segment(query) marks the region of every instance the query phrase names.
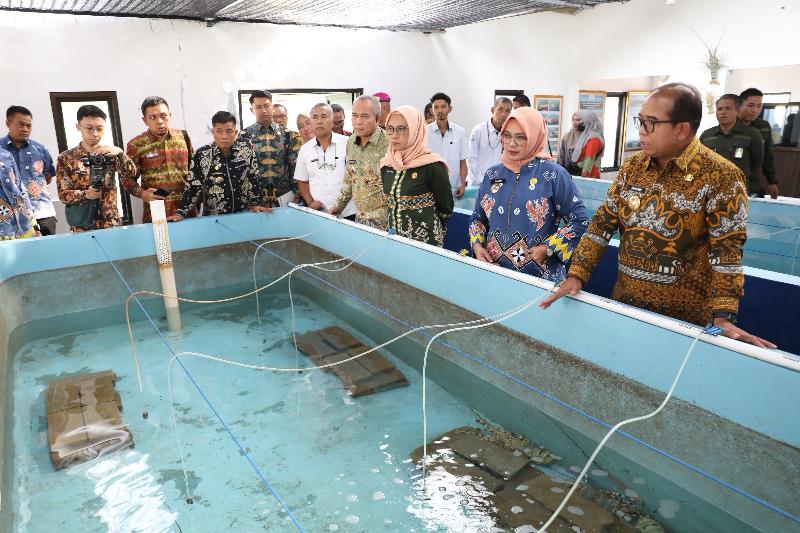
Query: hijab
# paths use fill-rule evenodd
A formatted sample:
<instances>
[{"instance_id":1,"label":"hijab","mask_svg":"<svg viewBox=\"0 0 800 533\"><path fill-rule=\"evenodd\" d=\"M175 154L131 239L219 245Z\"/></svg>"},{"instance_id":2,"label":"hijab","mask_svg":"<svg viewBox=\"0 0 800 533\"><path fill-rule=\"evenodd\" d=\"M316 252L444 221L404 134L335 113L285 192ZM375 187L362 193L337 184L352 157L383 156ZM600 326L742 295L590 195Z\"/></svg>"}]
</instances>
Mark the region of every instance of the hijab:
<instances>
[{"instance_id":1,"label":"hijab","mask_svg":"<svg viewBox=\"0 0 800 533\"><path fill-rule=\"evenodd\" d=\"M535 158L545 159L549 160L553 158L545 150L547 143L547 132L545 122L541 114L531 107L522 107L513 110L502 126L501 131L501 136L506 130L511 120L517 121L527 138L527 144L522 147L523 158L518 161L511 161L507 156L507 151L504 149L501 159L502 164L507 168L515 173L519 173L521 168Z\"/></svg>"},{"instance_id":2,"label":"hijab","mask_svg":"<svg viewBox=\"0 0 800 533\"><path fill-rule=\"evenodd\" d=\"M577 163L585 145L591 138L599 138L604 144L603 127L598 114L596 111L583 109L576 112L580 122L584 124L584 130L580 131L574 128L568 133L562 145L562 153L559 154L559 161L565 163L569 153L570 161Z\"/></svg>"},{"instance_id":3,"label":"hijab","mask_svg":"<svg viewBox=\"0 0 800 533\"><path fill-rule=\"evenodd\" d=\"M387 152L380 162L380 167L389 166L398 171L420 167L432 163L439 162L446 165L444 159L438 154L432 152L427 145L427 132L422 114L415 108L411 106L400 106L390 112L387 118L387 124L393 116L400 115L405 119L408 129L409 142L406 148L400 151L395 151L390 143Z\"/></svg>"}]
</instances>

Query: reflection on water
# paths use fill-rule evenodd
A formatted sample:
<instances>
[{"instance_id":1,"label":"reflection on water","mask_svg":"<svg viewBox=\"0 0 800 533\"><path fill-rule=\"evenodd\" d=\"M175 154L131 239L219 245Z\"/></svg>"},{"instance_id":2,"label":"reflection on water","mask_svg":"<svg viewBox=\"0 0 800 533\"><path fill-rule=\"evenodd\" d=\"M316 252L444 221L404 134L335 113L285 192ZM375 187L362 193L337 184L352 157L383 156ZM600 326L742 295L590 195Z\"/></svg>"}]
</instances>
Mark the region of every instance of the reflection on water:
<instances>
[{"instance_id":1,"label":"reflection on water","mask_svg":"<svg viewBox=\"0 0 800 533\"><path fill-rule=\"evenodd\" d=\"M110 531L146 531L156 533L172 531L178 515L169 510L162 491L148 463L148 455L132 450L106 456L91 463L72 468L68 474L75 476L83 476L94 485L94 493L105 501L96 514Z\"/></svg>"}]
</instances>

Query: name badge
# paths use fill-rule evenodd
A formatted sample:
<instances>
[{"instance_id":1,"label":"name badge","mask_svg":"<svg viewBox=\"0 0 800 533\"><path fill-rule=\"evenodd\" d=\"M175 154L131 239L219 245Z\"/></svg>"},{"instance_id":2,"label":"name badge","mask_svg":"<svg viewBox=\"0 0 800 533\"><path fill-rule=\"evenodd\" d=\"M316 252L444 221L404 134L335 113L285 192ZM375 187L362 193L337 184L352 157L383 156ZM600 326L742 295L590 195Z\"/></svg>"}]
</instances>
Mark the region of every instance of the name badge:
<instances>
[{"instance_id":1,"label":"name badge","mask_svg":"<svg viewBox=\"0 0 800 533\"><path fill-rule=\"evenodd\" d=\"M144 155L145 158L155 158L159 156L159 154L158 152L155 152L151 153Z\"/></svg>"},{"instance_id":2,"label":"name badge","mask_svg":"<svg viewBox=\"0 0 800 533\"><path fill-rule=\"evenodd\" d=\"M355 160L348 160L347 163L352 165L357 163L357 161Z\"/></svg>"},{"instance_id":3,"label":"name badge","mask_svg":"<svg viewBox=\"0 0 800 533\"><path fill-rule=\"evenodd\" d=\"M636 186L632 186L631 185L630 190L637 193L644 193L644 189L640 187Z\"/></svg>"},{"instance_id":4,"label":"name badge","mask_svg":"<svg viewBox=\"0 0 800 533\"><path fill-rule=\"evenodd\" d=\"M734 158L737 159L741 159L743 156L743 148L741 147L737 147L735 150L734 154Z\"/></svg>"}]
</instances>

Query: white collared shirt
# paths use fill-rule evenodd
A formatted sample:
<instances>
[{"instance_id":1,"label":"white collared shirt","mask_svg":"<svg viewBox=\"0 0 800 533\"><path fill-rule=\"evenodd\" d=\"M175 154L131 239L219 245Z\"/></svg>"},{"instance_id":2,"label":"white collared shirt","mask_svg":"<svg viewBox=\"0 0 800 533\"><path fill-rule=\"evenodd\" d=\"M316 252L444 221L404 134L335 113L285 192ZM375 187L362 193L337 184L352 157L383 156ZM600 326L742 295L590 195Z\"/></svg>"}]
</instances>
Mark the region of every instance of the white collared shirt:
<instances>
[{"instance_id":1,"label":"white collared shirt","mask_svg":"<svg viewBox=\"0 0 800 533\"><path fill-rule=\"evenodd\" d=\"M347 145L348 137L332 132L332 138L327 150L323 150L316 137L303 144L299 151L295 170L294 179L298 181L304 181L309 183L310 193L314 200L322 202L327 210L334 206L342 188L345 169ZM342 211L341 215L345 217L357 213L352 198Z\"/></svg>"},{"instance_id":2,"label":"white collared shirt","mask_svg":"<svg viewBox=\"0 0 800 533\"><path fill-rule=\"evenodd\" d=\"M489 168L499 163L502 153L502 146L500 136L500 131L496 130L490 119L473 127L470 138L470 155L468 159L469 174L468 179L468 185L475 185L479 186L482 182L486 172Z\"/></svg>"},{"instance_id":3,"label":"white collared shirt","mask_svg":"<svg viewBox=\"0 0 800 533\"><path fill-rule=\"evenodd\" d=\"M436 122L426 125L428 136L428 146L430 150L441 155L445 160L449 168L450 174L450 182L452 190L455 191L459 186L461 182L460 169L460 161L468 159L469 155L469 143L464 129L453 122L448 122L448 129L443 137Z\"/></svg>"}]
</instances>

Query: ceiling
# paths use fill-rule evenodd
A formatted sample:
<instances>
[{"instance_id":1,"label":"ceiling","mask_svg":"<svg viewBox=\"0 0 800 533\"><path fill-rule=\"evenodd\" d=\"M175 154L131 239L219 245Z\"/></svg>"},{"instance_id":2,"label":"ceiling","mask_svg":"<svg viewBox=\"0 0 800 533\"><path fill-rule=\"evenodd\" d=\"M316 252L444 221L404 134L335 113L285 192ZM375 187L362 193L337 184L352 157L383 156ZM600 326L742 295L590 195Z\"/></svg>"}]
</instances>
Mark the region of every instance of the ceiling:
<instances>
[{"instance_id":1,"label":"ceiling","mask_svg":"<svg viewBox=\"0 0 800 533\"><path fill-rule=\"evenodd\" d=\"M623 0L500 0L496 1L478 0L372 0L366 1L342 0L99 0L0 0L0 10L96 15L177 18L207 21L210 25L219 21L230 21L405 30L438 31L457 26L494 19L547 11L553 11L573 14L600 4L627 1Z\"/></svg>"}]
</instances>

